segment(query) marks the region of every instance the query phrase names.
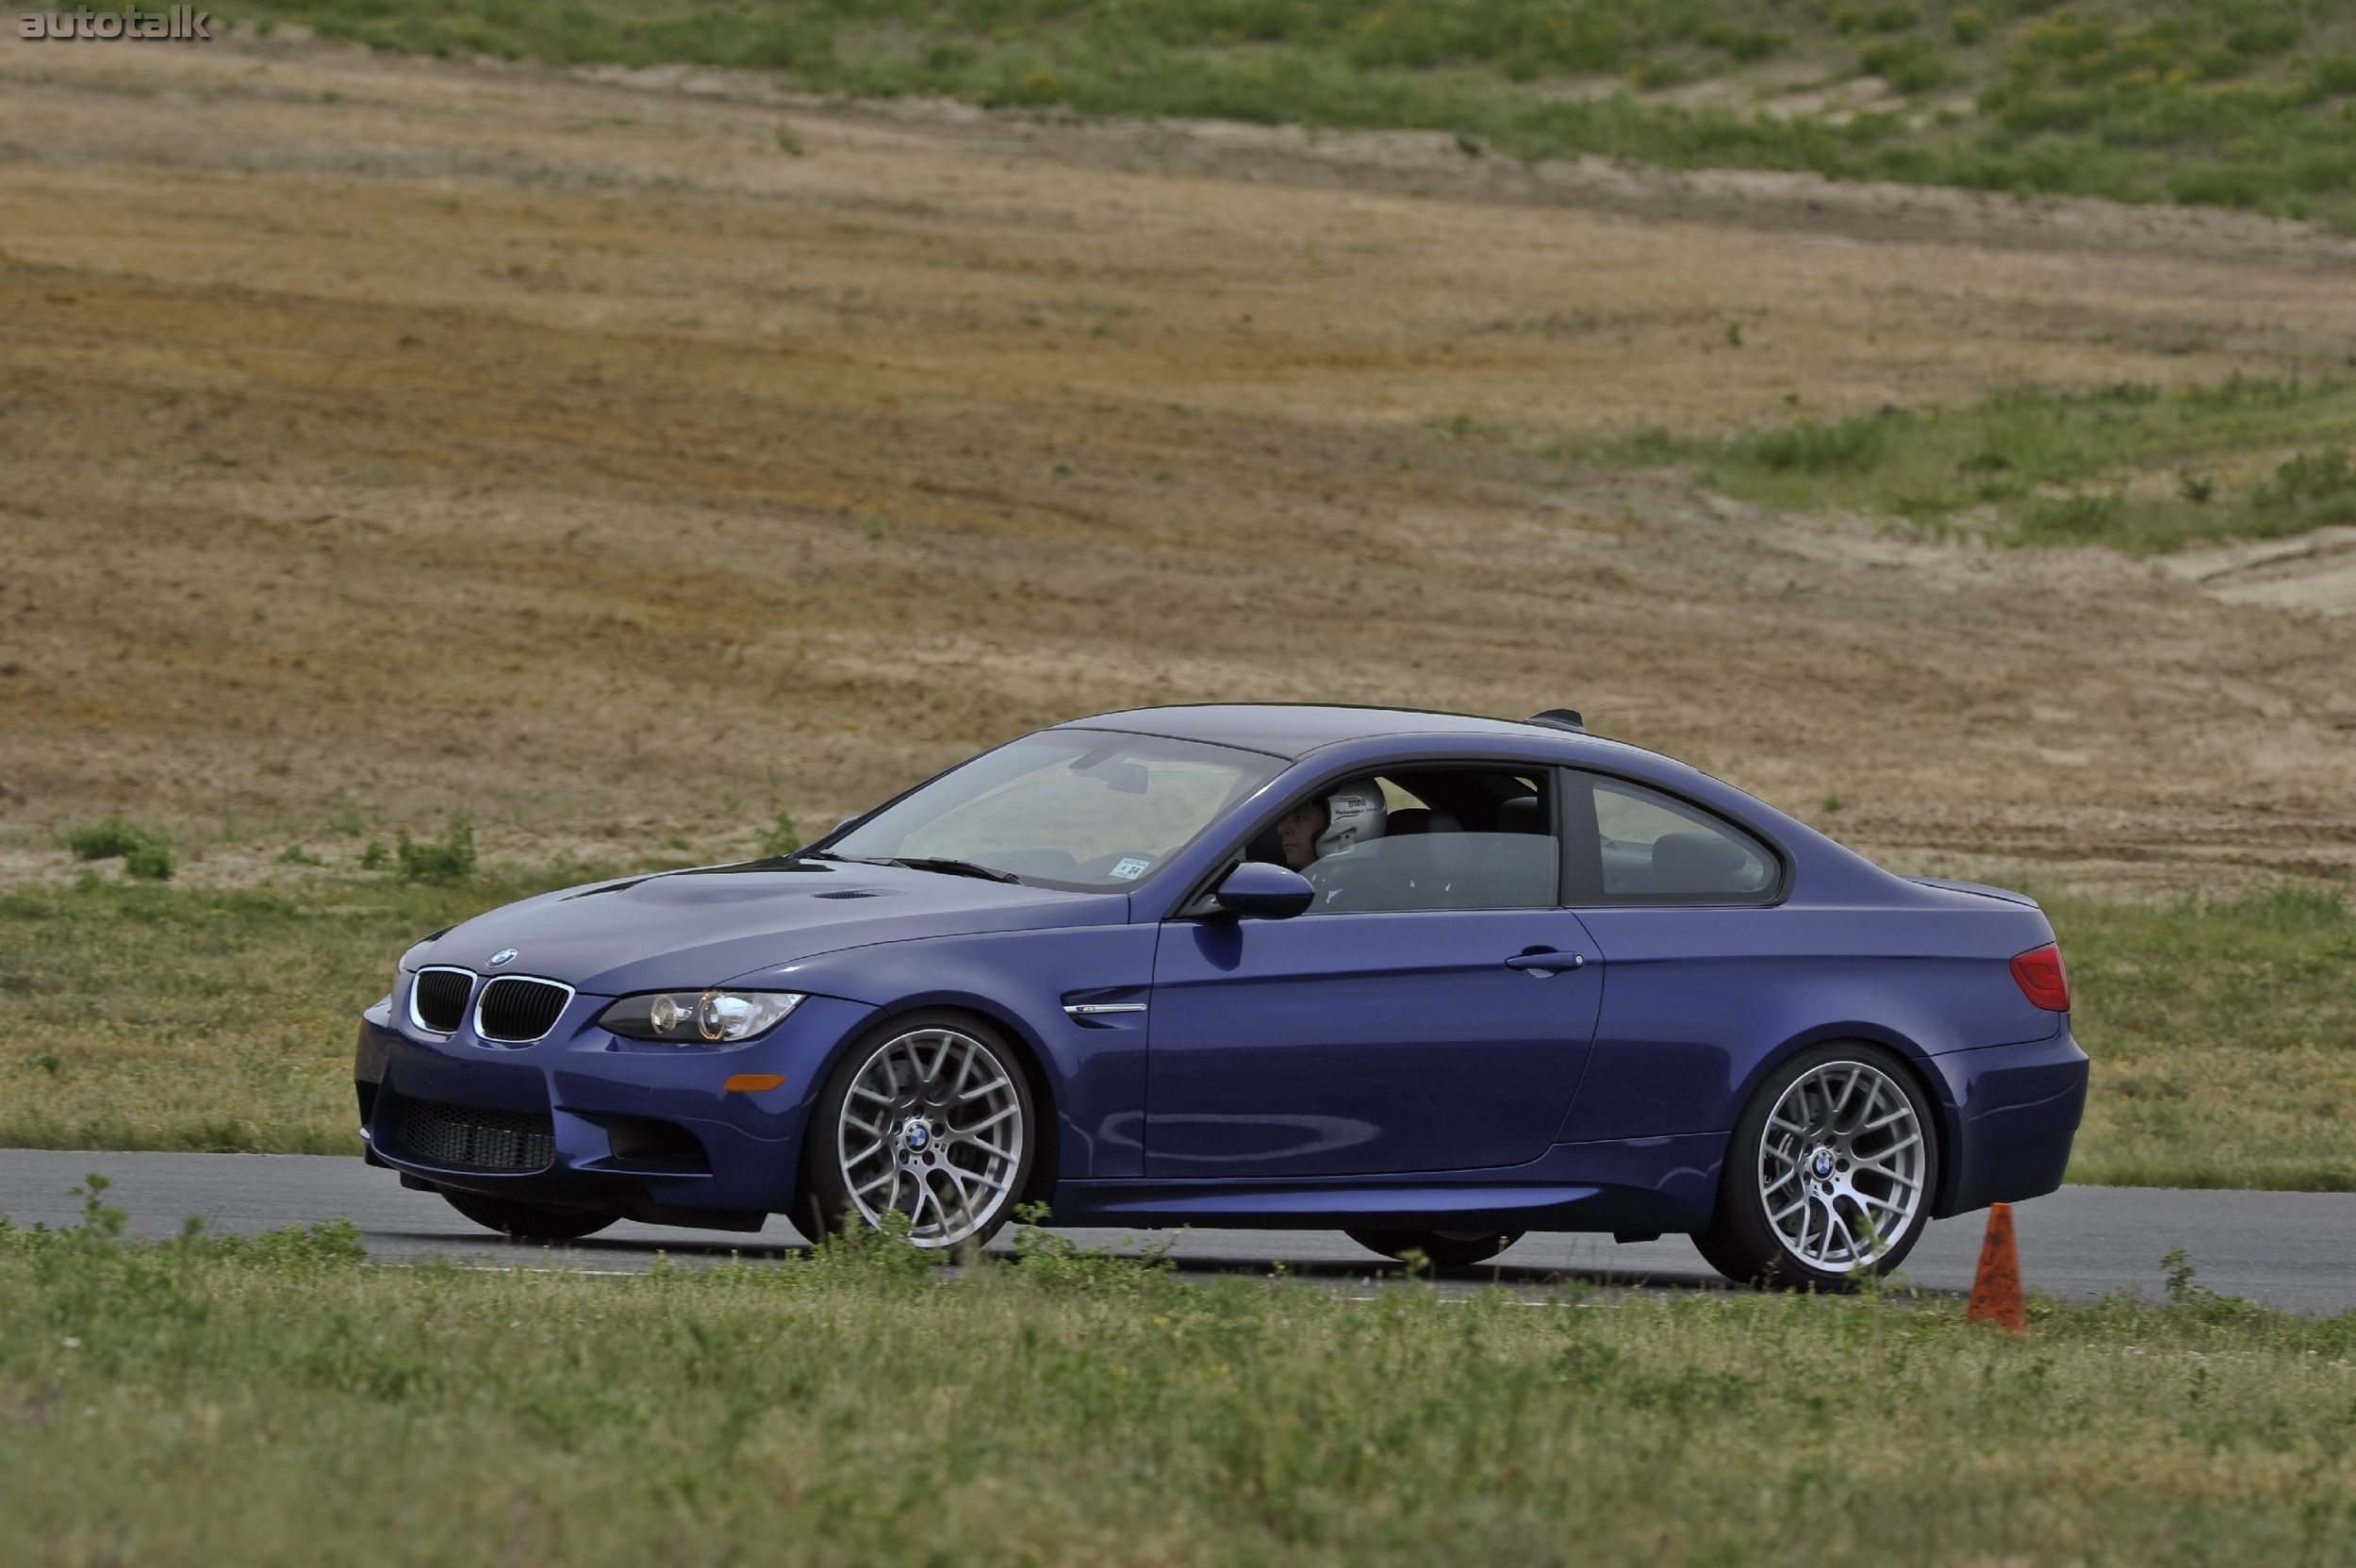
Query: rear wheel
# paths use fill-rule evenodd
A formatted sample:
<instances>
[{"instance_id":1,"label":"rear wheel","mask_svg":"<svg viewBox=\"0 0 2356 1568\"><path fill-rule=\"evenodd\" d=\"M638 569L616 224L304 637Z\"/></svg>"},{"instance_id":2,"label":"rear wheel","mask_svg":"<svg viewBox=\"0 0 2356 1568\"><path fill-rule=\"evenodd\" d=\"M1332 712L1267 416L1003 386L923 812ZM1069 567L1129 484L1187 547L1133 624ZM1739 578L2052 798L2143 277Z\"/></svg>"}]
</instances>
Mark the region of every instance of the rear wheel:
<instances>
[{"instance_id":1,"label":"rear wheel","mask_svg":"<svg viewBox=\"0 0 2356 1568\"><path fill-rule=\"evenodd\" d=\"M442 1196L451 1206L469 1220L520 1240L551 1242L575 1241L614 1224L619 1215L604 1210L545 1205L445 1191Z\"/></svg>"},{"instance_id":2,"label":"rear wheel","mask_svg":"<svg viewBox=\"0 0 2356 1568\"><path fill-rule=\"evenodd\" d=\"M1523 1233L1478 1230L1351 1230L1346 1232L1353 1240L1372 1251L1403 1261L1410 1251L1420 1252L1433 1265L1458 1267L1474 1265L1491 1259L1518 1241Z\"/></svg>"},{"instance_id":3,"label":"rear wheel","mask_svg":"<svg viewBox=\"0 0 2356 1568\"><path fill-rule=\"evenodd\" d=\"M1729 1144L1714 1222L1693 1239L1705 1259L1731 1280L1786 1288L1847 1289L1864 1276L1886 1273L1903 1262L1924 1230L1937 1174L1931 1106L1910 1074L1892 1055L1877 1048L1854 1044L1820 1047L1802 1052L1771 1075L1747 1107Z\"/></svg>"},{"instance_id":4,"label":"rear wheel","mask_svg":"<svg viewBox=\"0 0 2356 1568\"><path fill-rule=\"evenodd\" d=\"M854 1223L879 1229L889 1212L907 1217L911 1242L929 1250L986 1242L1008 1218L1030 1182L1039 1133L1030 1085L1013 1051L995 1030L965 1015L935 1011L891 1019L844 1055L814 1108L799 1226L814 1238Z\"/></svg>"}]
</instances>

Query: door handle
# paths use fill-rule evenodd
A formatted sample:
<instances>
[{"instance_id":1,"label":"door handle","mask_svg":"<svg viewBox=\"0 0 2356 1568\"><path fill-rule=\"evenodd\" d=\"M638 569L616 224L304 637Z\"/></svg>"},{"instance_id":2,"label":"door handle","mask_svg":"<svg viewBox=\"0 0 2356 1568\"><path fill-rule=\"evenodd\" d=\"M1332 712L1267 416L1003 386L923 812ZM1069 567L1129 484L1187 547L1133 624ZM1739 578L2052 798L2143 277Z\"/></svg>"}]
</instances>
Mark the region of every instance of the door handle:
<instances>
[{"instance_id":1,"label":"door handle","mask_svg":"<svg viewBox=\"0 0 2356 1568\"><path fill-rule=\"evenodd\" d=\"M1503 960L1507 967L1529 973L1535 978L1548 978L1557 971L1581 969L1586 962L1582 954L1542 950L1521 953Z\"/></svg>"}]
</instances>

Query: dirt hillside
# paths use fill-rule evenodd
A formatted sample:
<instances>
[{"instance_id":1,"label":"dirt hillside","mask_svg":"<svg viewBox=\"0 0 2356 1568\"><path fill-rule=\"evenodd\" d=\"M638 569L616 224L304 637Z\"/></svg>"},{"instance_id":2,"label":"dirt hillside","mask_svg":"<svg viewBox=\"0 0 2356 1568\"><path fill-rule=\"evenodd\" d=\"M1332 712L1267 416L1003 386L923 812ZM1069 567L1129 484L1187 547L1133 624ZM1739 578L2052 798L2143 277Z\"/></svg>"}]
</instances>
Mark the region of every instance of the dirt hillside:
<instances>
[{"instance_id":1,"label":"dirt hillside","mask_svg":"<svg viewBox=\"0 0 2356 1568\"><path fill-rule=\"evenodd\" d=\"M230 822L312 833L345 805L387 826L472 814L500 844L740 834L778 804L821 821L980 745L1067 715L1159 700L1335 698L1514 714L1572 703L1605 732L1687 756L1894 861L2150 892L2300 875L2356 881L2356 623L2298 598L2229 602L2199 576L2108 554L1902 544L1854 523L1779 518L1577 455L1597 433L1710 428L1976 397L2008 384L2191 380L2343 367L2356 348L2356 264L2346 242L2257 221L1775 183L1520 171L1409 138L1322 142L1233 127L1085 127L776 100L754 82L395 60L301 41L173 49L8 43L0 69L0 857L34 868L57 829L119 809L198 834Z\"/></svg>"}]
</instances>

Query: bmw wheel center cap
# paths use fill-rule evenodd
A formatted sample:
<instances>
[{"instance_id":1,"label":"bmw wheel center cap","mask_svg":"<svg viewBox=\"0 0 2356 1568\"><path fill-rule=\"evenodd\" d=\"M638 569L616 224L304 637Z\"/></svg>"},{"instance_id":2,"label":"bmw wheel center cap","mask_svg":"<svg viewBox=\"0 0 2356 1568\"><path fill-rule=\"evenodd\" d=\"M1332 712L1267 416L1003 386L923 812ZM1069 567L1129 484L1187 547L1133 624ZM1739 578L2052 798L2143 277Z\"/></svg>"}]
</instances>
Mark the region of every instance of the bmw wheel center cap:
<instances>
[{"instance_id":1,"label":"bmw wheel center cap","mask_svg":"<svg viewBox=\"0 0 2356 1568\"><path fill-rule=\"evenodd\" d=\"M1813 1173L1821 1178L1827 1178L1833 1174L1835 1164L1834 1157L1830 1150L1820 1148L1814 1156L1812 1163Z\"/></svg>"}]
</instances>

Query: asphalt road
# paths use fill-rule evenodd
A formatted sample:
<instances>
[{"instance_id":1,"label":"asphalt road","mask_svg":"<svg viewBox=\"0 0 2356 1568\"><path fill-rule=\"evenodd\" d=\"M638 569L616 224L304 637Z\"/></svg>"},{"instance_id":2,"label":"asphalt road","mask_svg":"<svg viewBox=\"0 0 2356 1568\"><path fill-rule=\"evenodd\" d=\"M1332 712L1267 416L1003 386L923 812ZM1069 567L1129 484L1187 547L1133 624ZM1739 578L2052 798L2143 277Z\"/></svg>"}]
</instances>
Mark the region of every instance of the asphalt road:
<instances>
[{"instance_id":1,"label":"asphalt road","mask_svg":"<svg viewBox=\"0 0 2356 1568\"><path fill-rule=\"evenodd\" d=\"M441 1256L462 1264L618 1271L644 1268L660 1253L679 1262L784 1256L800 1239L782 1218L754 1235L622 1224L569 1247L545 1248L511 1243L466 1222L435 1196L403 1189L394 1176L346 1157L0 1150L0 1211L20 1225L74 1223L80 1207L69 1191L93 1170L116 1183L107 1195L143 1234L170 1234L191 1213L233 1234L347 1216L363 1230L371 1256L392 1263ZM2071 1187L2016 1210L2024 1277L2031 1290L2071 1298L2131 1291L2160 1296L2164 1254L2183 1247L2208 1288L2319 1315L2356 1309L2356 1195ZM1640 1288L1716 1288L1720 1281L1683 1238L1621 1246L1605 1236L1531 1236L1482 1269L1458 1272L1451 1282L1465 1288L1491 1279L1530 1287L1564 1276ZM1338 1280L1372 1279L1386 1264L1336 1232L1199 1230L1172 1234L1075 1230L1063 1233L1093 1246L1173 1241L1172 1256L1188 1271L1284 1267L1293 1276ZM1968 1291L1985 1223L1977 1213L1934 1225L1907 1263L1904 1277L1929 1289Z\"/></svg>"}]
</instances>

